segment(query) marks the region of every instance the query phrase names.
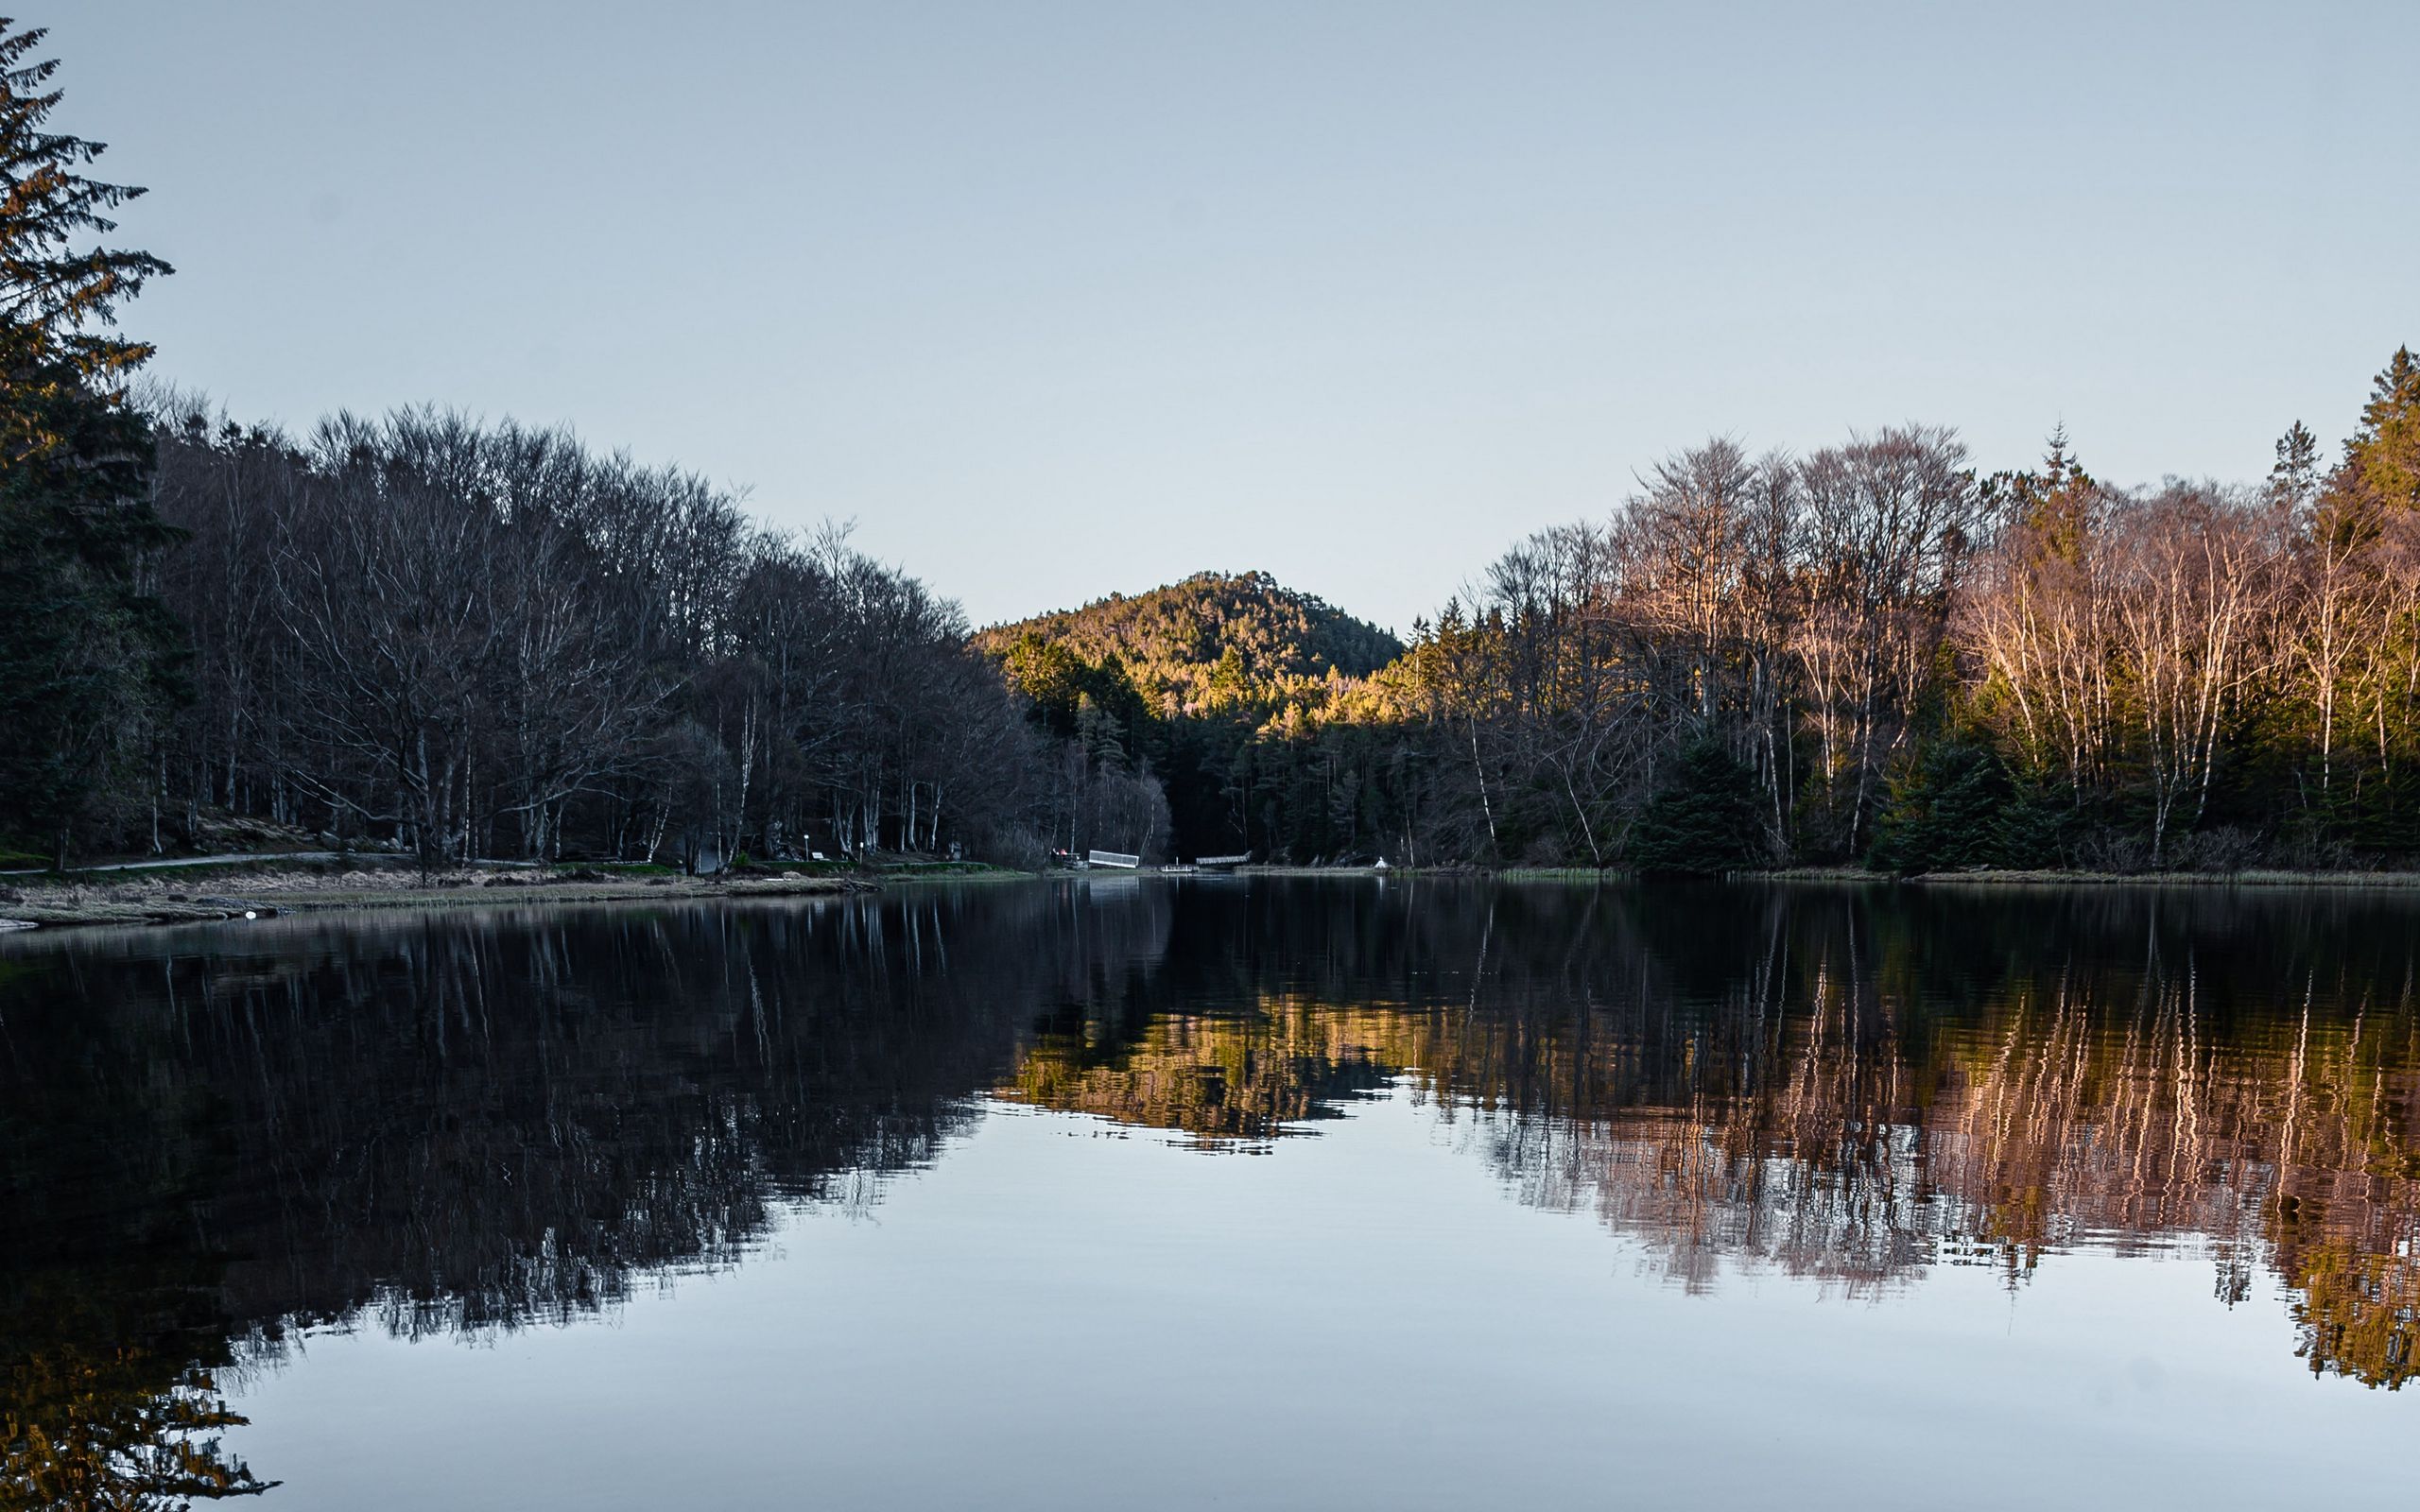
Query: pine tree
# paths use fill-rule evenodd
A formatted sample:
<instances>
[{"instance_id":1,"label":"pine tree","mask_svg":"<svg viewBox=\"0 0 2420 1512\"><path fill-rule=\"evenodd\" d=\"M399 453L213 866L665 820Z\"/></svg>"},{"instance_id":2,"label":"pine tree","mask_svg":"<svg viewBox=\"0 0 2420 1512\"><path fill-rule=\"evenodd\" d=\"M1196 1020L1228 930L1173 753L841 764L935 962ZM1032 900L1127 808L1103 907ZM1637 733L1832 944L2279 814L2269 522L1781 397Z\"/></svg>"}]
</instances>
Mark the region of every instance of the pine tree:
<instances>
[{"instance_id":1,"label":"pine tree","mask_svg":"<svg viewBox=\"0 0 2420 1512\"><path fill-rule=\"evenodd\" d=\"M2399 347L2385 369L2375 377L2372 396L2363 408L2360 427L2346 444L2346 469L2357 480L2383 502L2399 507L2420 508L2420 365L2408 347Z\"/></svg>"},{"instance_id":2,"label":"pine tree","mask_svg":"<svg viewBox=\"0 0 2420 1512\"><path fill-rule=\"evenodd\" d=\"M1771 860L1755 774L1715 740L1707 737L1680 751L1663 783L1632 830L1625 854L1634 868L1647 873L1708 875L1763 866Z\"/></svg>"},{"instance_id":3,"label":"pine tree","mask_svg":"<svg viewBox=\"0 0 2420 1512\"><path fill-rule=\"evenodd\" d=\"M2323 479L2317 438L2297 419L2274 445L2274 461L2269 478L2270 494L2275 501L2297 511L2308 508L2316 496Z\"/></svg>"},{"instance_id":4,"label":"pine tree","mask_svg":"<svg viewBox=\"0 0 2420 1512\"><path fill-rule=\"evenodd\" d=\"M44 127L61 94L47 86L57 62L30 57L45 33L0 20L0 829L43 843L62 866L78 825L100 817L130 788L145 747L174 695L179 632L171 616L141 586L147 558L174 538L147 501L152 452L147 426L127 402L126 383L152 351L112 331L118 305L168 266L147 253L86 244L116 229L107 215L143 191L83 177L104 146Z\"/></svg>"},{"instance_id":5,"label":"pine tree","mask_svg":"<svg viewBox=\"0 0 2420 1512\"><path fill-rule=\"evenodd\" d=\"M1890 803L1877 823L1876 840L1868 859L1874 868L1906 874L1960 869L2002 864L2004 854L2002 826L2014 791L2004 765L1987 744L1951 739L1935 743L1893 786Z\"/></svg>"},{"instance_id":6,"label":"pine tree","mask_svg":"<svg viewBox=\"0 0 2420 1512\"><path fill-rule=\"evenodd\" d=\"M2047 557L2068 560L2078 559L2086 552L2094 505L2100 497L2100 484L2080 465L2072 451L2063 423L2052 431L2039 470L1997 473L1985 484L1985 497L1998 508L2004 520L2033 532Z\"/></svg>"}]
</instances>

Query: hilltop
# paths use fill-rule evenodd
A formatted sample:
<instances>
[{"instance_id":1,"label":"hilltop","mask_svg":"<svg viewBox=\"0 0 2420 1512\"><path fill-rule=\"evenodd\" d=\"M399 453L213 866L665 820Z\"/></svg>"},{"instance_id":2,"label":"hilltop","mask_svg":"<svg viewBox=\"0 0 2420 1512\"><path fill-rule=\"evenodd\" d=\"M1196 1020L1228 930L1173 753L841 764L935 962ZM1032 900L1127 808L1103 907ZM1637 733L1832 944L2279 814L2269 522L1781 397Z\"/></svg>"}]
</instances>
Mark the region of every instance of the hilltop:
<instances>
[{"instance_id":1,"label":"hilltop","mask_svg":"<svg viewBox=\"0 0 2420 1512\"><path fill-rule=\"evenodd\" d=\"M979 648L1005 659L1021 643L1060 647L1096 667L1115 656L1152 713L1197 713L1244 705L1273 706L1342 679L1364 678L1397 658L1404 648L1392 634L1256 571L1237 575L1205 572L1137 595L1111 594L1076 610L1055 611L987 628L976 638Z\"/></svg>"}]
</instances>

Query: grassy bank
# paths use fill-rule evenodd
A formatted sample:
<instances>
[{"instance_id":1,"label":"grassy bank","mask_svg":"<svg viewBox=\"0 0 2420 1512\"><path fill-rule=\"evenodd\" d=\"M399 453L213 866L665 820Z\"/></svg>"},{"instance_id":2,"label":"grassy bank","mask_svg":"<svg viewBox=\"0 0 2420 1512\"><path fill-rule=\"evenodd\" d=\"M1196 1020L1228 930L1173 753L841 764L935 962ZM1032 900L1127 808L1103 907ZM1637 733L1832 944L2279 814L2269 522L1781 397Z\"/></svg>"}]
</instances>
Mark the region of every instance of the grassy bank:
<instances>
[{"instance_id":1,"label":"grassy bank","mask_svg":"<svg viewBox=\"0 0 2420 1512\"><path fill-rule=\"evenodd\" d=\"M2420 888L2420 871L2247 869L2228 872L2103 872L2047 869L1932 873L1904 879L1910 884L1927 886L2077 886L2099 885L2200 887L2304 887Z\"/></svg>"},{"instance_id":2,"label":"grassy bank","mask_svg":"<svg viewBox=\"0 0 2420 1512\"><path fill-rule=\"evenodd\" d=\"M974 862L932 862L881 866L874 872L884 886L915 882L943 882L950 883L1036 880L1043 873Z\"/></svg>"}]
</instances>

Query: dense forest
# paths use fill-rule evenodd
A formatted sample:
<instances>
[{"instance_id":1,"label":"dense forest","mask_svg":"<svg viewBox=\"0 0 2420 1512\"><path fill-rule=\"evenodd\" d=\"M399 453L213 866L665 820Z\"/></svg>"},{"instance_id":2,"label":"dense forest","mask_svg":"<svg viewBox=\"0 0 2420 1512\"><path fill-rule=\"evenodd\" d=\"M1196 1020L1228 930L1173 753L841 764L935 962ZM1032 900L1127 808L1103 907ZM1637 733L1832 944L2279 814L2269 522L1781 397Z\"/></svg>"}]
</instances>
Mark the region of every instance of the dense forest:
<instances>
[{"instance_id":1,"label":"dense forest","mask_svg":"<svg viewBox=\"0 0 2420 1512\"><path fill-rule=\"evenodd\" d=\"M939 849L948 839L1012 851L1042 750L997 674L969 650L959 611L828 531L804 540L762 530L701 479L591 453L563 434L476 425L431 411L325 421L306 443L212 423L199 412L160 417L153 500L183 541L162 558L160 594L187 628L186 703L157 743L159 821L190 835L212 808L366 841L393 837L431 856L677 858Z\"/></svg>"},{"instance_id":2,"label":"dense forest","mask_svg":"<svg viewBox=\"0 0 2420 1512\"><path fill-rule=\"evenodd\" d=\"M2420 363L2397 349L2335 457L2297 421L2262 482L2122 488L2092 477L2060 435L2030 470L1986 472L1946 428L1890 427L1798 456L1713 440L1656 463L1606 516L1537 533L1485 568L1405 643L1258 574L1216 575L976 633L956 606L827 529L772 531L699 475L591 449L569 434L424 409L325 419L303 434L232 422L194 398L134 387L152 349L115 332L118 310L167 264L106 241L134 190L87 177L101 146L46 129L60 97L35 31L0 26L0 850L20 866L257 842L394 849L428 865L485 857L675 862L952 852L1025 865L1097 847L1166 857L1244 852L1268 861L1711 869L1856 862L1890 870L2405 866L2420 837Z\"/></svg>"},{"instance_id":3,"label":"dense forest","mask_svg":"<svg viewBox=\"0 0 2420 1512\"><path fill-rule=\"evenodd\" d=\"M2420 364L2395 351L2333 466L2300 421L2276 443L2274 470L2256 487L2174 480L2135 490L2095 480L2057 435L2034 469L1982 474L1950 430L1892 427L1804 455L1754 455L1724 438L1668 457L1606 518L1544 531L1514 546L1414 634L1403 655L1364 678L1329 660L1279 618L1280 655L1255 665L1206 614L1199 636L1145 595L991 633L1020 688L1075 688L1168 779L1180 850L1250 850L1268 858L1705 870L1859 861L1903 872L1981 867L2118 869L2404 865L2420 834Z\"/></svg>"},{"instance_id":4,"label":"dense forest","mask_svg":"<svg viewBox=\"0 0 2420 1512\"><path fill-rule=\"evenodd\" d=\"M1175 585L985 630L976 644L994 657L1043 729L1088 757L1070 770L1131 774L1166 794L1141 850L1165 843L1182 856L1247 853L1288 858L1308 847L1322 854L1321 836L1288 801L1292 765L1288 736L1304 732L1305 711L1323 711L1403 653L1394 637L1257 572L1232 576L1204 572Z\"/></svg>"}]
</instances>

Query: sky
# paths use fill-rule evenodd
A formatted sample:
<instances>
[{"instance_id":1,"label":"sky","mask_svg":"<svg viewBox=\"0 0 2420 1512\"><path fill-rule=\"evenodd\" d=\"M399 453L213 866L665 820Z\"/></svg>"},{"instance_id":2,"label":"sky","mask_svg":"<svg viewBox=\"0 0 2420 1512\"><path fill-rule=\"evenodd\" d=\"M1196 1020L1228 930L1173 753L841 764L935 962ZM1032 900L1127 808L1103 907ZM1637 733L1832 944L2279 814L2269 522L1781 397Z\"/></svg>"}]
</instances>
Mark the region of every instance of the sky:
<instances>
[{"instance_id":1,"label":"sky","mask_svg":"<svg viewBox=\"0 0 2420 1512\"><path fill-rule=\"evenodd\" d=\"M122 323L161 349L154 371L253 422L424 404L546 424L733 486L772 525L855 521L856 541L993 622L1211 571L1259 570L1400 630L1531 530L1612 511L1656 458L1713 436L1800 451L1908 421L1956 425L1983 469L2025 465L2056 425L2104 479L2258 478L2294 419L2339 441L2391 352L2420 337L2420 159L2411 134L2420 4L2091 5L1016 4L328 4L323 0L25 0L60 63L58 128L111 144L100 176L149 187L115 237L173 263Z\"/></svg>"}]
</instances>

